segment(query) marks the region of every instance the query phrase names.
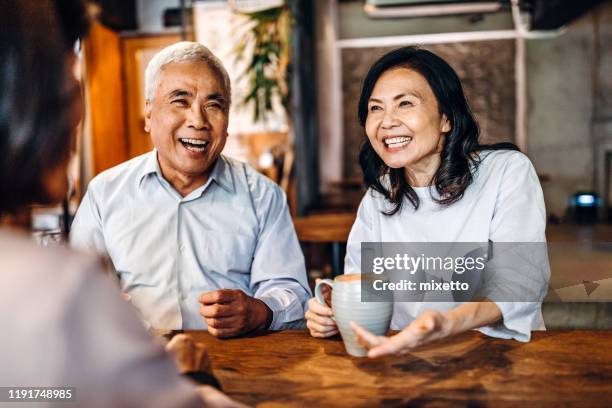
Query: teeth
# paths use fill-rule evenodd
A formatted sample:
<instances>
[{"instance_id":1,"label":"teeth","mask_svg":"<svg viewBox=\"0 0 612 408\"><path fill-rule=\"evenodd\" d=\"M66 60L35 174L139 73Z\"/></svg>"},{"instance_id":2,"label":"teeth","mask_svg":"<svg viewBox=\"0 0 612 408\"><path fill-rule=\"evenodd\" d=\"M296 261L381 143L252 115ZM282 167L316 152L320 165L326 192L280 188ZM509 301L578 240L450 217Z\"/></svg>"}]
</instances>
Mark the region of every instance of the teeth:
<instances>
[{"instance_id":1,"label":"teeth","mask_svg":"<svg viewBox=\"0 0 612 408\"><path fill-rule=\"evenodd\" d=\"M195 152L202 152L206 151L206 147L198 147L191 145L185 145L185 148L188 150Z\"/></svg>"},{"instance_id":2,"label":"teeth","mask_svg":"<svg viewBox=\"0 0 612 408\"><path fill-rule=\"evenodd\" d=\"M408 144L412 139L412 137L391 137L393 138L388 138L384 140L385 144L391 147L396 147L402 145Z\"/></svg>"},{"instance_id":3,"label":"teeth","mask_svg":"<svg viewBox=\"0 0 612 408\"><path fill-rule=\"evenodd\" d=\"M202 140L187 138L181 138L178 140L180 140L184 147L188 150L199 153L206 151L206 148L209 143L210 142Z\"/></svg>"},{"instance_id":4,"label":"teeth","mask_svg":"<svg viewBox=\"0 0 612 408\"><path fill-rule=\"evenodd\" d=\"M195 139L189 139L183 138L179 140L184 143L187 143L198 146L206 146L209 142L207 141Z\"/></svg>"}]
</instances>

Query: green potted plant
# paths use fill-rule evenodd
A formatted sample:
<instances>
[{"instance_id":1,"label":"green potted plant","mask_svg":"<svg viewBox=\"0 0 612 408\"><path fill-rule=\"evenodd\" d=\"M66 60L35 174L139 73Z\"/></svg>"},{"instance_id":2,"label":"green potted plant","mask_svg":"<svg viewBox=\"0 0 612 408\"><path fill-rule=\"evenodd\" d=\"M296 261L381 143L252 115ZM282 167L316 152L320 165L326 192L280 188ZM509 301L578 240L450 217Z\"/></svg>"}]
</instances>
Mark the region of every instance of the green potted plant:
<instances>
[{"instance_id":1,"label":"green potted plant","mask_svg":"<svg viewBox=\"0 0 612 408\"><path fill-rule=\"evenodd\" d=\"M286 192L289 188L290 177L293 165L293 153L291 124L290 93L289 85L291 68L290 59L290 39L292 19L289 6L286 0L254 1L244 1L234 0L229 2L235 11L247 17L251 28L236 46L235 53L238 60L246 60L246 68L242 75L248 77L248 89L245 96L239 103L244 106L253 106L253 121L265 124L268 115L274 111L274 98L278 99L283 108L288 126L288 133L283 133L280 139L278 132L264 132L250 136L260 139L252 144L270 144L270 141L282 139L285 142L277 144L263 153L272 158L273 168L261 169L276 180Z\"/></svg>"},{"instance_id":2,"label":"green potted plant","mask_svg":"<svg viewBox=\"0 0 612 408\"><path fill-rule=\"evenodd\" d=\"M247 76L249 85L248 91L241 103L245 105L252 104L254 121L265 121L267 114L273 110L273 98L277 95L287 115L287 120L290 120L289 102L290 98L289 78L290 72L290 44L291 16L288 4L284 1L258 1L255 6L247 8L237 0L230 2L236 11L248 17L251 24L250 35L243 37L236 47L236 55L238 59L249 58L243 75ZM252 53L246 53L252 43Z\"/></svg>"}]
</instances>

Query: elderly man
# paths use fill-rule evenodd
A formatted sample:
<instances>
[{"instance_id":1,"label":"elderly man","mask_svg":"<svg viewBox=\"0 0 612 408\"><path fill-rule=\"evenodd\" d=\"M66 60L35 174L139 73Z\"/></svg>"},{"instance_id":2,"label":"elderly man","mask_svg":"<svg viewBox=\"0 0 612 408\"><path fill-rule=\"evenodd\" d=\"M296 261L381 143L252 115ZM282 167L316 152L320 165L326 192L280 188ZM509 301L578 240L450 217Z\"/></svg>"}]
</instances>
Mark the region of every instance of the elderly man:
<instances>
[{"instance_id":1,"label":"elderly man","mask_svg":"<svg viewBox=\"0 0 612 408\"><path fill-rule=\"evenodd\" d=\"M282 190L275 184L246 165L220 155L226 142L230 101L230 81L226 71L218 59L203 45L191 42L180 42L163 49L151 61L146 69L145 86L146 97L145 130L151 134L154 150L103 172L92 180L79 208L72 226L71 241L74 246L93 249L108 255L120 279L121 286L146 321L156 328L192 329L205 328L214 336L229 337L264 328L275 330L301 326L310 292L307 282L303 258Z\"/></svg>"}]
</instances>

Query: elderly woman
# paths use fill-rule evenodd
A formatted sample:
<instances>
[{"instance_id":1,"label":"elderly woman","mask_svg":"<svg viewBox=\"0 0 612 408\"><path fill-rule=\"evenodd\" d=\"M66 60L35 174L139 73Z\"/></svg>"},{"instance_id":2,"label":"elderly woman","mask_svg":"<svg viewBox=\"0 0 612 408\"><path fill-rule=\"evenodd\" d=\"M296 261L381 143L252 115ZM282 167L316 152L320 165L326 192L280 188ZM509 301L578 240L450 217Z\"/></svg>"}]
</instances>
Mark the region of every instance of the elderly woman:
<instances>
[{"instance_id":1,"label":"elderly woman","mask_svg":"<svg viewBox=\"0 0 612 408\"><path fill-rule=\"evenodd\" d=\"M55 203L65 197L67 189L66 175L70 149L82 111L79 85L71 70L71 50L76 38L87 30L88 22L83 4L78 0L53 3L47 0L22 0L18 2L1 0L0 5L0 201L0 267L2 281L0 288L0 325L4 333L0 344L0 385L20 387L72 387L52 392L54 399L76 401L78 406L97 407L147 406L152 407L225 406L237 405L221 393L209 387L198 388L179 376L172 362L161 347L151 339L96 260L62 248L39 248L30 241L21 216L32 203ZM14 389L13 397L19 395L22 402L28 398ZM58 29L55 14L62 23L63 33Z\"/></svg>"},{"instance_id":2,"label":"elderly woman","mask_svg":"<svg viewBox=\"0 0 612 408\"><path fill-rule=\"evenodd\" d=\"M465 97L457 74L444 60L429 51L408 46L386 54L371 67L364 81L358 107L359 118L367 137L360 153L360 163L368 190L362 201L348 240L345 273L360 273L361 242L545 242L545 210L542 191L535 170L527 157L512 144L480 145L479 130ZM541 312L541 302L535 301L516 302L487 299L477 302L395 302L391 329L404 329L393 337L376 336L353 323L352 327L361 343L368 349L370 357L403 352L431 341L476 328L490 336L528 341L532 330L544 328ZM311 299L306 317L311 336L328 337L338 333L331 308ZM533 291L540 295L546 291L547 262L543 262L544 273Z\"/></svg>"}]
</instances>

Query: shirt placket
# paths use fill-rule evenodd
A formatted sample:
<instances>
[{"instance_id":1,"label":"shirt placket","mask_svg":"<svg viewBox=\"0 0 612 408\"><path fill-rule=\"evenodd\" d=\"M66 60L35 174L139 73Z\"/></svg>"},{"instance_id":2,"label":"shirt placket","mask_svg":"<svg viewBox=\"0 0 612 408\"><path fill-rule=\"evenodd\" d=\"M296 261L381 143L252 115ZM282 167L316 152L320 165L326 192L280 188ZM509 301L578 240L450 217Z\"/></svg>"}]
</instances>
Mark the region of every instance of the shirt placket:
<instances>
[{"instance_id":1,"label":"shirt placket","mask_svg":"<svg viewBox=\"0 0 612 408\"><path fill-rule=\"evenodd\" d=\"M187 306L187 301L188 297L182 282L181 270L184 268L185 263L185 259L184 259L187 247L187 243L185 239L185 233L182 220L184 215L183 214L184 210L183 202L179 201L177 206L176 223L177 238L176 241L176 259L174 275L175 276L176 294L181 315L182 325L185 326L185 309Z\"/></svg>"}]
</instances>

